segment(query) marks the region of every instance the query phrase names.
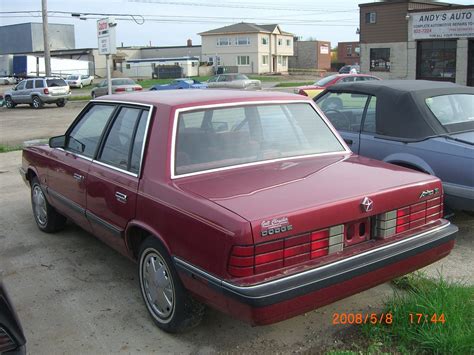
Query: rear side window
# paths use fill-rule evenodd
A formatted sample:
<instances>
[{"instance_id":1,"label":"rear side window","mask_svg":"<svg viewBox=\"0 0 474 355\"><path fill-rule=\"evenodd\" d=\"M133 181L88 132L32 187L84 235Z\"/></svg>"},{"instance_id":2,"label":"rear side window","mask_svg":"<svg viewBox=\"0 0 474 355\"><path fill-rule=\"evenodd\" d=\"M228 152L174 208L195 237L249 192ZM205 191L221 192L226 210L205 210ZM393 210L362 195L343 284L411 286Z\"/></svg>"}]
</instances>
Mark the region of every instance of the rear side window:
<instances>
[{"instance_id":1,"label":"rear side window","mask_svg":"<svg viewBox=\"0 0 474 355\"><path fill-rule=\"evenodd\" d=\"M67 138L66 149L73 151L90 158L93 158L97 148L100 138L111 115L115 108L115 106L109 105L92 105L89 109L82 117L78 123L72 129Z\"/></svg>"},{"instance_id":2,"label":"rear side window","mask_svg":"<svg viewBox=\"0 0 474 355\"><path fill-rule=\"evenodd\" d=\"M121 169L138 173L141 154L141 149L143 144L147 115L139 108L123 107L114 121L105 141L101 155L99 159L101 161Z\"/></svg>"},{"instance_id":3,"label":"rear side window","mask_svg":"<svg viewBox=\"0 0 474 355\"><path fill-rule=\"evenodd\" d=\"M33 87L33 80L28 80L26 83L26 89L32 89Z\"/></svg>"},{"instance_id":4,"label":"rear side window","mask_svg":"<svg viewBox=\"0 0 474 355\"><path fill-rule=\"evenodd\" d=\"M337 130L359 132L362 118L367 101L368 95L349 93L336 93L330 92L321 98L316 102Z\"/></svg>"},{"instance_id":5,"label":"rear side window","mask_svg":"<svg viewBox=\"0 0 474 355\"><path fill-rule=\"evenodd\" d=\"M46 82L48 87L56 87L67 86L66 82L62 79L47 79Z\"/></svg>"},{"instance_id":6,"label":"rear side window","mask_svg":"<svg viewBox=\"0 0 474 355\"><path fill-rule=\"evenodd\" d=\"M35 80L35 88L44 88L44 81L42 80Z\"/></svg>"}]
</instances>

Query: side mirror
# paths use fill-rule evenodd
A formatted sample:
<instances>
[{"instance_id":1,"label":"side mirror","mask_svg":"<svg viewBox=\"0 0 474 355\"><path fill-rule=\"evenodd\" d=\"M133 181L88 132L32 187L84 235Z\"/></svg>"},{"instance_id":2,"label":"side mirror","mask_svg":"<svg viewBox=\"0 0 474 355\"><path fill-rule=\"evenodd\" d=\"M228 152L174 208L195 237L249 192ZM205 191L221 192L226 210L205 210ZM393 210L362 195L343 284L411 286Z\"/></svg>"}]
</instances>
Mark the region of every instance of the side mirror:
<instances>
[{"instance_id":1,"label":"side mirror","mask_svg":"<svg viewBox=\"0 0 474 355\"><path fill-rule=\"evenodd\" d=\"M66 137L65 135L63 135L59 136L51 137L49 140L49 146L52 148L63 148L65 147Z\"/></svg>"}]
</instances>

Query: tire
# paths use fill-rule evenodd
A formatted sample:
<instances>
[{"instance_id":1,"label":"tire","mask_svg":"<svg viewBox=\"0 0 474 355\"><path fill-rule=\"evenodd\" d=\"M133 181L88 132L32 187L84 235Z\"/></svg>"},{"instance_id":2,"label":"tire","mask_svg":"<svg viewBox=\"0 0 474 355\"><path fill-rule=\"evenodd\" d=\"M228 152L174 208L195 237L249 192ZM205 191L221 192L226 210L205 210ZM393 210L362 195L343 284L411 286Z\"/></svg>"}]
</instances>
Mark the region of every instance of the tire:
<instances>
[{"instance_id":1,"label":"tire","mask_svg":"<svg viewBox=\"0 0 474 355\"><path fill-rule=\"evenodd\" d=\"M10 109L14 108L16 105L13 101L10 96L6 96L5 99L5 106Z\"/></svg>"},{"instance_id":2,"label":"tire","mask_svg":"<svg viewBox=\"0 0 474 355\"><path fill-rule=\"evenodd\" d=\"M96 96L95 92L92 92L91 95L92 99L95 99L96 97Z\"/></svg>"},{"instance_id":3,"label":"tire","mask_svg":"<svg viewBox=\"0 0 474 355\"><path fill-rule=\"evenodd\" d=\"M196 326L201 322L205 309L203 305L195 300L188 294L183 285L166 250L158 240L153 236L149 236L142 244L139 252L138 277L142 296L149 313L157 326L168 333L177 333L185 331Z\"/></svg>"},{"instance_id":4,"label":"tire","mask_svg":"<svg viewBox=\"0 0 474 355\"><path fill-rule=\"evenodd\" d=\"M44 108L43 107L43 103L39 97L37 96L33 96L32 101L33 108L38 109Z\"/></svg>"},{"instance_id":5,"label":"tire","mask_svg":"<svg viewBox=\"0 0 474 355\"><path fill-rule=\"evenodd\" d=\"M37 178L36 177L31 180L31 199L34 218L37 225L40 230L47 233L51 233L56 232L60 230L64 227L67 220L64 216L58 213L49 203L46 198Z\"/></svg>"},{"instance_id":6,"label":"tire","mask_svg":"<svg viewBox=\"0 0 474 355\"><path fill-rule=\"evenodd\" d=\"M57 107L64 107L66 104L66 100L62 99L64 100L61 100L57 102L56 103Z\"/></svg>"}]
</instances>

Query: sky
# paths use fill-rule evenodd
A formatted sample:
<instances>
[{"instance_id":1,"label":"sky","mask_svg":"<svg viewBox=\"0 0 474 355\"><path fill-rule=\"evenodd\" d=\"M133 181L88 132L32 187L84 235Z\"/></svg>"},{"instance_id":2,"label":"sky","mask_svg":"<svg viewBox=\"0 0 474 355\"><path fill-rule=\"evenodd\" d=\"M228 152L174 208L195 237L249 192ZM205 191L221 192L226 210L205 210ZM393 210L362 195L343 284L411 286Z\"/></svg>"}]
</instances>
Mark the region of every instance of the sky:
<instances>
[{"instance_id":1,"label":"sky","mask_svg":"<svg viewBox=\"0 0 474 355\"><path fill-rule=\"evenodd\" d=\"M132 46L162 46L185 45L188 38L195 44L201 44L201 39L197 33L243 21L261 24L278 23L283 31L290 32L304 40L311 39L328 40L334 48L339 41L358 41L357 29L359 25L359 3L374 2L369 0L362 1L352 0L253 0L232 0L228 1L210 0L48 0L49 23L75 24L76 48L84 48L97 47L96 20L104 15L117 14L117 45ZM41 0L0 0L0 25L5 25L29 22L41 22ZM71 17L71 13L84 14L98 14L82 16L88 20ZM472 0L459 0L455 3L466 5L472 4ZM13 11L33 11L30 13L16 14L6 13ZM135 15L133 19L130 15Z\"/></svg>"}]
</instances>

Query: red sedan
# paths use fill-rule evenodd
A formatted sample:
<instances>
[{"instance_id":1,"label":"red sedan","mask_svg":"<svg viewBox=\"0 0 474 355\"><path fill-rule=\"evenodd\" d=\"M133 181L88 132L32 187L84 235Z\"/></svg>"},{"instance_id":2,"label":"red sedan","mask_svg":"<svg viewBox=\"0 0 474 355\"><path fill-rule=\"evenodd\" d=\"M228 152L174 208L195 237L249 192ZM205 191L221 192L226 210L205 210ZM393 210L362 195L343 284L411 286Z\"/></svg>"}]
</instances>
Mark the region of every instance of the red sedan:
<instances>
[{"instance_id":1,"label":"red sedan","mask_svg":"<svg viewBox=\"0 0 474 355\"><path fill-rule=\"evenodd\" d=\"M197 324L203 315L203 303L254 324L269 324L306 312L369 288L429 264L449 254L458 228L442 218L442 184L436 177L355 155L312 101L299 95L265 92L191 90L186 96L179 92L125 94L91 101L62 136L51 138L49 144L24 148L21 173L30 188L34 220L43 232L59 232L68 218L137 263L139 286L147 309L158 327L170 332L176 332Z\"/></svg>"},{"instance_id":2,"label":"red sedan","mask_svg":"<svg viewBox=\"0 0 474 355\"><path fill-rule=\"evenodd\" d=\"M321 79L312 85L298 87L294 89L295 93L313 98L323 91L325 89L337 83L361 81L382 80L376 76L361 74L335 74Z\"/></svg>"}]
</instances>

